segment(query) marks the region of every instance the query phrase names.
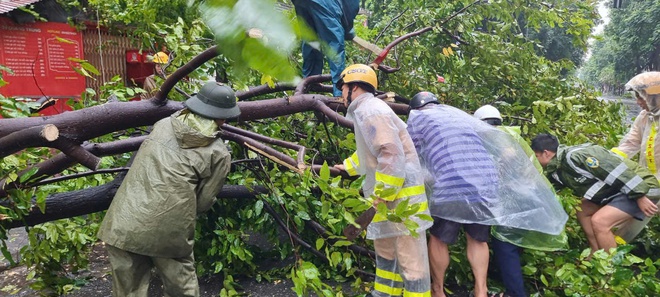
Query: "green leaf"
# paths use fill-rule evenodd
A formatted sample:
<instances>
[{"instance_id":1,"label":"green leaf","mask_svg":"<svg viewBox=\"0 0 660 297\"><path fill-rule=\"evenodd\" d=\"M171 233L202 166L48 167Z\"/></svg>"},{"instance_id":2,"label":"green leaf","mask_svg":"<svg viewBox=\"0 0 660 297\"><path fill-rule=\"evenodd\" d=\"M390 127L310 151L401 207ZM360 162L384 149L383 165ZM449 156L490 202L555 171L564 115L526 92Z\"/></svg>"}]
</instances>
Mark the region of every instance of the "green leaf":
<instances>
[{"instance_id":1,"label":"green leaf","mask_svg":"<svg viewBox=\"0 0 660 297\"><path fill-rule=\"evenodd\" d=\"M334 266L338 265L341 262L342 258L341 253L337 252L333 252L331 255L331 265Z\"/></svg>"},{"instance_id":2,"label":"green leaf","mask_svg":"<svg viewBox=\"0 0 660 297\"><path fill-rule=\"evenodd\" d=\"M262 200L257 200L255 203L255 213L258 217L261 214L264 206L264 204Z\"/></svg>"},{"instance_id":3,"label":"green leaf","mask_svg":"<svg viewBox=\"0 0 660 297\"><path fill-rule=\"evenodd\" d=\"M339 247L348 246L352 245L352 242L344 240L340 240L336 242L332 245L335 247Z\"/></svg>"},{"instance_id":4,"label":"green leaf","mask_svg":"<svg viewBox=\"0 0 660 297\"><path fill-rule=\"evenodd\" d=\"M542 274L540 277L541 281L546 287L550 285L549 284L545 276L545 275Z\"/></svg>"},{"instance_id":5,"label":"green leaf","mask_svg":"<svg viewBox=\"0 0 660 297\"><path fill-rule=\"evenodd\" d=\"M47 193L43 192L36 194L36 203L41 213L45 214L46 212L45 207L46 209L46 201L48 196Z\"/></svg>"},{"instance_id":6,"label":"green leaf","mask_svg":"<svg viewBox=\"0 0 660 297\"><path fill-rule=\"evenodd\" d=\"M298 217L304 220L309 220L311 219L309 214L305 211L300 211L298 212L297 213L297 217Z\"/></svg>"},{"instance_id":7,"label":"green leaf","mask_svg":"<svg viewBox=\"0 0 660 297\"><path fill-rule=\"evenodd\" d=\"M401 216L403 216L408 207L409 200L407 199L403 199L405 200L400 201L398 205L396 206L395 211L396 215Z\"/></svg>"},{"instance_id":8,"label":"green leaf","mask_svg":"<svg viewBox=\"0 0 660 297\"><path fill-rule=\"evenodd\" d=\"M328 181L330 177L330 172L328 164L325 160L320 170L319 175L320 179L324 181Z\"/></svg>"},{"instance_id":9,"label":"green leaf","mask_svg":"<svg viewBox=\"0 0 660 297\"><path fill-rule=\"evenodd\" d=\"M322 248L325 243L325 240L321 238L318 238L316 241L316 249L319 250Z\"/></svg>"},{"instance_id":10,"label":"green leaf","mask_svg":"<svg viewBox=\"0 0 660 297\"><path fill-rule=\"evenodd\" d=\"M38 172L39 168L35 167L32 167L26 172L21 175L20 178L19 182L22 183L26 182L28 180Z\"/></svg>"}]
</instances>

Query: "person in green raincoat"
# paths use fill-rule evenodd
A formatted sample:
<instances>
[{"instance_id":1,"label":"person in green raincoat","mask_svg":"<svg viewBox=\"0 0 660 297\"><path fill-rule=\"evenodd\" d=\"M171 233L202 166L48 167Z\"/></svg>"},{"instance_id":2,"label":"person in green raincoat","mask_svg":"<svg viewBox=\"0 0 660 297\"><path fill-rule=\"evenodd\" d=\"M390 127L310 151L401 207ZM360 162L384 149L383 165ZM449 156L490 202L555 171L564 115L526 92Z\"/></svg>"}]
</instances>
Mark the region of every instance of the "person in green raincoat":
<instances>
[{"instance_id":1,"label":"person in green raincoat","mask_svg":"<svg viewBox=\"0 0 660 297\"><path fill-rule=\"evenodd\" d=\"M655 215L658 211L657 201L660 197L660 185L654 175L647 169L628 159L624 159L612 152L598 145L586 144L571 146L560 145L556 137L549 134L539 134L532 140L531 147L540 163L544 168L547 176L554 184L557 189L570 188L575 196L581 197L581 208L577 213L577 218L585 233L590 246L593 252L600 249L609 252L611 248L617 248L617 243L611 228L633 219L642 220L646 217Z\"/></svg>"},{"instance_id":2,"label":"person in green raincoat","mask_svg":"<svg viewBox=\"0 0 660 297\"><path fill-rule=\"evenodd\" d=\"M196 275L193 251L196 216L208 210L216 200L216 195L220 192L230 168L230 154L219 134L219 128L227 119L237 117L240 113L234 92L230 87L214 82L207 82L198 93L185 102L186 108L156 123L151 133L138 150L130 169L115 196L100 227L98 237L106 243L113 276L113 296L130 297L147 297L152 268L155 268L162 281L166 296L199 296L199 287Z\"/></svg>"},{"instance_id":3,"label":"person in green raincoat","mask_svg":"<svg viewBox=\"0 0 660 297\"><path fill-rule=\"evenodd\" d=\"M495 296L525 297L529 295L525 288L521 262L521 256L522 248L528 248L546 251L554 251L566 248L567 238L565 231L558 235L552 235L539 232L504 227L502 226L494 226L491 230L492 239L490 245L493 251L493 260L499 271L500 278L505 287L506 292ZM500 129L508 134L518 143L523 150L530 161L539 172L543 172L542 166L536 158L534 152L526 141L520 136L521 132L519 126L502 126L503 119L499 110L491 105L484 105L475 111L474 117ZM546 178L546 182L550 185Z\"/></svg>"}]
</instances>

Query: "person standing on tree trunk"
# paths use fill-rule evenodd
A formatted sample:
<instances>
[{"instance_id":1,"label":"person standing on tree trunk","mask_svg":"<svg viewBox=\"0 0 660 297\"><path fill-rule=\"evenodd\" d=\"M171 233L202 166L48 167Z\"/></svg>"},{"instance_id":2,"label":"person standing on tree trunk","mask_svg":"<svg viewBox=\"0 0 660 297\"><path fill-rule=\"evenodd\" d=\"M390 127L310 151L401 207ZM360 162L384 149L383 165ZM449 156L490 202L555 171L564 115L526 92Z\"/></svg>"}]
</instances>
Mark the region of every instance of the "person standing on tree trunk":
<instances>
[{"instance_id":1,"label":"person standing on tree trunk","mask_svg":"<svg viewBox=\"0 0 660 297\"><path fill-rule=\"evenodd\" d=\"M302 18L309 27L316 33L319 40L324 42L328 45L330 52L326 50L321 50L321 44L318 42L303 42L302 46L303 64L303 77L322 74L324 63L324 53L327 57L333 84L333 95L337 97L341 96L341 91L337 83L345 66L345 40L352 40L355 36L353 25L354 20L359 10L359 0L292 0L297 15Z\"/></svg>"},{"instance_id":2,"label":"person standing on tree trunk","mask_svg":"<svg viewBox=\"0 0 660 297\"><path fill-rule=\"evenodd\" d=\"M602 249L607 252L618 246L611 228L634 219L642 221L645 217L650 217L657 213L658 209L656 204L660 196L660 185L654 175L647 169L628 159L624 159L612 152L600 146L589 144L570 146L560 145L556 137L549 134L539 134L532 141L531 146L540 164L544 167L547 177L555 184L555 188L560 189L565 187L571 189L574 195L581 197L581 208L577 213L577 218L585 233L593 254L594 251Z\"/></svg>"},{"instance_id":3,"label":"person standing on tree trunk","mask_svg":"<svg viewBox=\"0 0 660 297\"><path fill-rule=\"evenodd\" d=\"M417 213L409 218L412 222L400 223L392 222L380 213L376 213L367 229L367 238L373 240L376 254L376 279L370 297L411 296L430 297L430 281L425 231L432 223L422 219L417 215L429 215L421 167L412 141L405 128L405 124L386 103L374 96L377 85L376 73L368 65L356 64L348 67L342 72L338 85L342 92L342 97L347 108L347 118L353 121L356 145L356 152L341 164L334 167L353 175L366 175L362 188L366 198L372 200L373 207L383 203L391 210L401 203L419 206ZM413 236L408 226L413 226L417 236Z\"/></svg>"},{"instance_id":4,"label":"person standing on tree trunk","mask_svg":"<svg viewBox=\"0 0 660 297\"><path fill-rule=\"evenodd\" d=\"M166 296L199 296L199 287L196 275L193 251L196 216L208 210L213 204L224 183L230 168L231 156L219 134L219 127L228 119L238 117L240 113L234 92L230 87L214 82L207 82L198 93L185 102L186 108L156 123L153 130L140 147L131 166L113 200L99 229L98 237L106 243L113 276L113 297L146 297L151 276L151 269L155 268L162 281Z\"/></svg>"}]
</instances>

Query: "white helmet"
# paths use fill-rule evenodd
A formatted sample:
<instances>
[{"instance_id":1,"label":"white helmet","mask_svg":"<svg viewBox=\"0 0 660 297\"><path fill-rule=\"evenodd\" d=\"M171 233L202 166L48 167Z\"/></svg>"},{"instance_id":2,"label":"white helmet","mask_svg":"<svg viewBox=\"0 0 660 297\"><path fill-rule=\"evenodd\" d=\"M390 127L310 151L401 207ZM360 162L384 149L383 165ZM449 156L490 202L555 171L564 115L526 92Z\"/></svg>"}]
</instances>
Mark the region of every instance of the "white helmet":
<instances>
[{"instance_id":1,"label":"white helmet","mask_svg":"<svg viewBox=\"0 0 660 297\"><path fill-rule=\"evenodd\" d=\"M490 119L498 119L502 122L502 118L500 113L498 109L490 105L484 105L475 111L474 116L475 117L481 120Z\"/></svg>"}]
</instances>

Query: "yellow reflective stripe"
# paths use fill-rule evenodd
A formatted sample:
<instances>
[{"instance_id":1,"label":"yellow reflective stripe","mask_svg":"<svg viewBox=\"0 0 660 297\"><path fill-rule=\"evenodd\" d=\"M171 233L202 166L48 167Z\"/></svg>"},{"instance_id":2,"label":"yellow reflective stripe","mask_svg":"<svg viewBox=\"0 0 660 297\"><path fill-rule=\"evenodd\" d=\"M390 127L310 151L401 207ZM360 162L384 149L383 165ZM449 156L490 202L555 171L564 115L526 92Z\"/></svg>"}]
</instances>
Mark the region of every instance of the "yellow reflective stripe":
<instances>
[{"instance_id":1,"label":"yellow reflective stripe","mask_svg":"<svg viewBox=\"0 0 660 297\"><path fill-rule=\"evenodd\" d=\"M382 199L389 201L392 201L396 199L398 194L406 179L402 177L398 177L379 172L376 172L375 175L376 189L374 192L374 194Z\"/></svg>"},{"instance_id":2,"label":"yellow reflective stripe","mask_svg":"<svg viewBox=\"0 0 660 297\"><path fill-rule=\"evenodd\" d=\"M625 240L621 237L617 235L616 237L615 235L615 242L620 245L623 245L627 244Z\"/></svg>"},{"instance_id":3,"label":"yellow reflective stripe","mask_svg":"<svg viewBox=\"0 0 660 297\"><path fill-rule=\"evenodd\" d=\"M359 158L357 152L354 152L349 159L354 163L356 167L359 166L360 162L359 163Z\"/></svg>"},{"instance_id":4,"label":"yellow reflective stripe","mask_svg":"<svg viewBox=\"0 0 660 297\"><path fill-rule=\"evenodd\" d=\"M651 131L648 137L646 147L646 152L647 166L650 171L655 175L657 171L654 154L654 146L655 138L657 131L657 125L655 121L654 120L651 126Z\"/></svg>"},{"instance_id":5,"label":"yellow reflective stripe","mask_svg":"<svg viewBox=\"0 0 660 297\"><path fill-rule=\"evenodd\" d=\"M403 296L406 297L431 297L431 292L430 290L425 292L412 292L405 290L404 289Z\"/></svg>"},{"instance_id":6,"label":"yellow reflective stripe","mask_svg":"<svg viewBox=\"0 0 660 297\"><path fill-rule=\"evenodd\" d=\"M378 283L374 283L374 290L388 295L397 296L401 296L403 289L401 288L395 288L382 284Z\"/></svg>"},{"instance_id":7,"label":"yellow reflective stripe","mask_svg":"<svg viewBox=\"0 0 660 297\"><path fill-rule=\"evenodd\" d=\"M345 159L343 163L345 168L345 169L350 176L354 176L358 174L357 173L356 169L359 165L359 159L356 151L349 158Z\"/></svg>"},{"instance_id":8,"label":"yellow reflective stripe","mask_svg":"<svg viewBox=\"0 0 660 297\"><path fill-rule=\"evenodd\" d=\"M375 172L375 181L384 183L384 184L399 188L403 186L405 179L402 177L398 177L379 172Z\"/></svg>"},{"instance_id":9,"label":"yellow reflective stripe","mask_svg":"<svg viewBox=\"0 0 660 297\"><path fill-rule=\"evenodd\" d=\"M378 277L393 281L403 282L403 280L400 274L393 272L377 268L376 270L376 274Z\"/></svg>"},{"instance_id":10,"label":"yellow reflective stripe","mask_svg":"<svg viewBox=\"0 0 660 297\"><path fill-rule=\"evenodd\" d=\"M375 223L385 221L387 220L387 217L377 212L372 220L372 223ZM421 213L427 210L428 208L428 203L426 202L427 201L419 203L420 207L417 213Z\"/></svg>"},{"instance_id":11,"label":"yellow reflective stripe","mask_svg":"<svg viewBox=\"0 0 660 297\"><path fill-rule=\"evenodd\" d=\"M617 148L612 148L611 151L620 156L624 158L628 158L628 155L622 151Z\"/></svg>"},{"instance_id":12,"label":"yellow reflective stripe","mask_svg":"<svg viewBox=\"0 0 660 297\"><path fill-rule=\"evenodd\" d=\"M354 176L357 175L357 172L355 168L352 163L349 159L345 159L343 163L346 171L350 176Z\"/></svg>"},{"instance_id":13,"label":"yellow reflective stripe","mask_svg":"<svg viewBox=\"0 0 660 297\"><path fill-rule=\"evenodd\" d=\"M426 201L421 203L420 204L420 209L419 207L418 213L426 211L428 208L428 202Z\"/></svg>"},{"instance_id":14,"label":"yellow reflective stripe","mask_svg":"<svg viewBox=\"0 0 660 297\"><path fill-rule=\"evenodd\" d=\"M425 193L425 186L423 185L419 185L417 186L413 186L404 188L400 190L397 196L397 199L409 197L419 195L421 195Z\"/></svg>"}]
</instances>

